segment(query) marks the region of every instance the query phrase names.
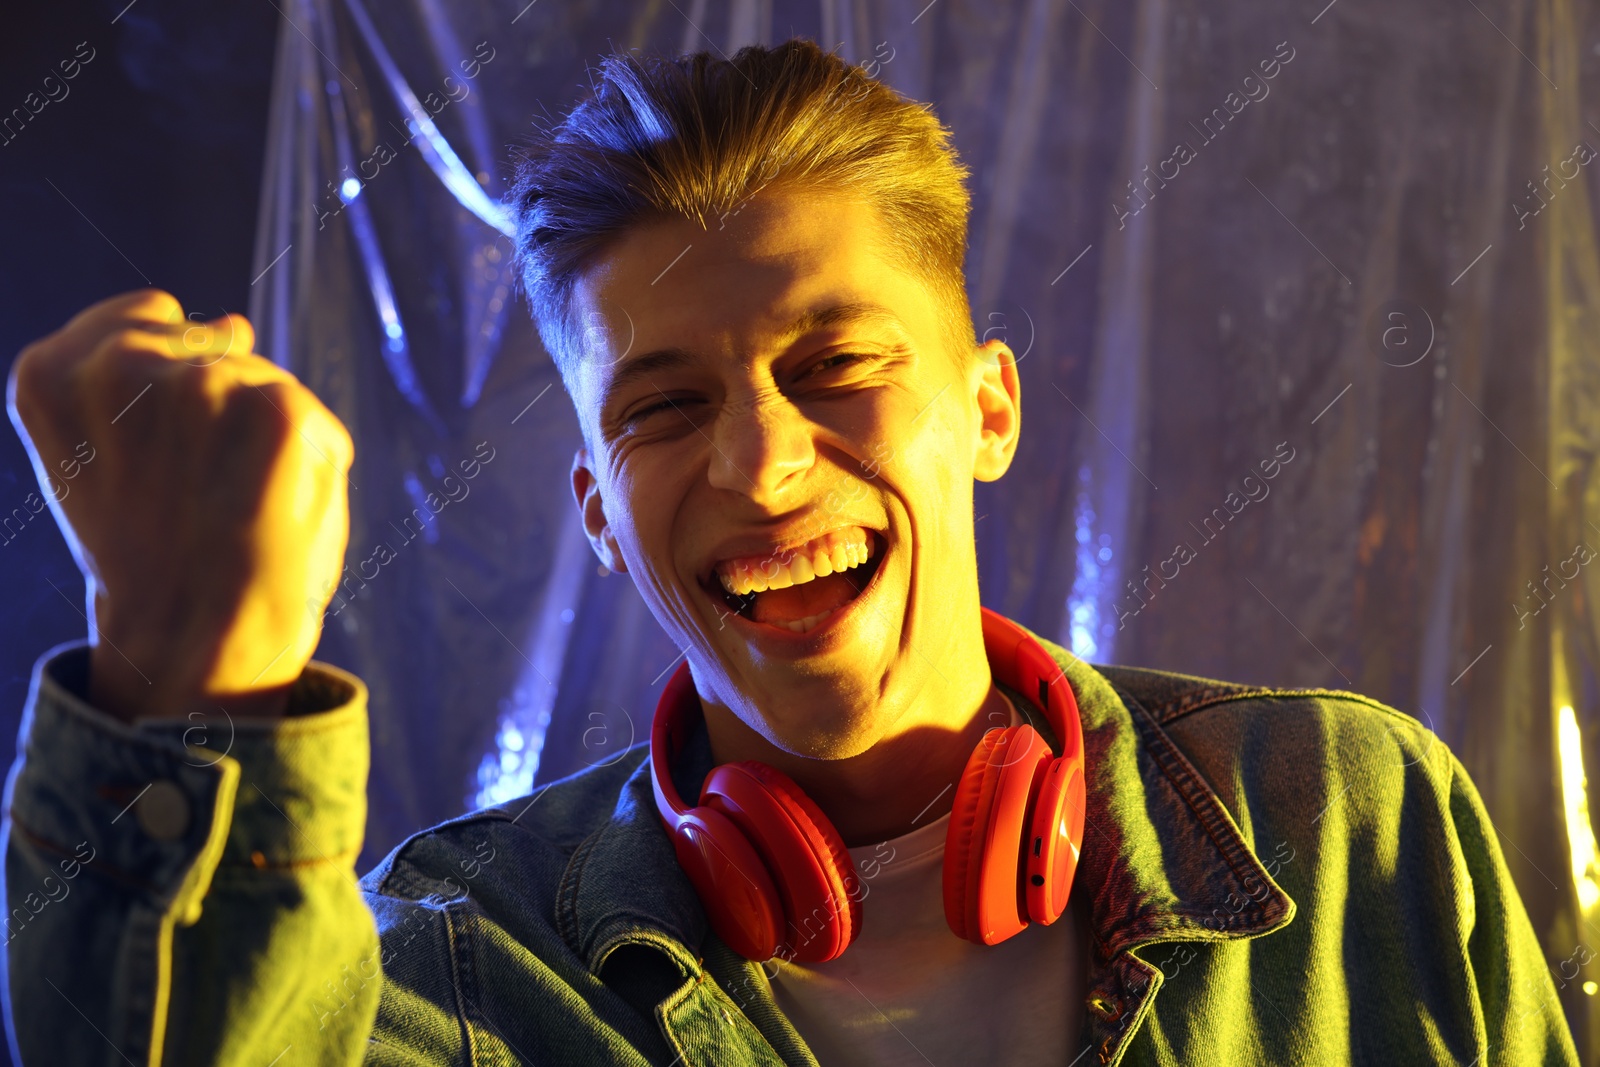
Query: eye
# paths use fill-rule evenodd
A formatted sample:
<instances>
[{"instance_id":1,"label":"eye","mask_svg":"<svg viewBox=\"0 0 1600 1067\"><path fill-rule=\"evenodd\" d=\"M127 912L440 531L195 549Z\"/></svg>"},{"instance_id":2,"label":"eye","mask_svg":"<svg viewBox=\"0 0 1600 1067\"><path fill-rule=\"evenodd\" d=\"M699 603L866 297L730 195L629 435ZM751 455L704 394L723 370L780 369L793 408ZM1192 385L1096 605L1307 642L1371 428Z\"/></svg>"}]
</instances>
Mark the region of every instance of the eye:
<instances>
[{"instance_id":1,"label":"eye","mask_svg":"<svg viewBox=\"0 0 1600 1067\"><path fill-rule=\"evenodd\" d=\"M697 403L699 398L695 397L677 398L664 398L637 410L625 417L623 421L625 426L630 426L646 418L665 411L675 409L680 411L687 406Z\"/></svg>"},{"instance_id":2,"label":"eye","mask_svg":"<svg viewBox=\"0 0 1600 1067\"><path fill-rule=\"evenodd\" d=\"M643 418L660 411L666 410L671 405L671 401L661 401L637 411L630 415L628 421L636 421Z\"/></svg>"},{"instance_id":3,"label":"eye","mask_svg":"<svg viewBox=\"0 0 1600 1067\"><path fill-rule=\"evenodd\" d=\"M806 371L804 377L810 377L831 369L848 364L862 361L865 357L856 353L836 353L823 358Z\"/></svg>"}]
</instances>

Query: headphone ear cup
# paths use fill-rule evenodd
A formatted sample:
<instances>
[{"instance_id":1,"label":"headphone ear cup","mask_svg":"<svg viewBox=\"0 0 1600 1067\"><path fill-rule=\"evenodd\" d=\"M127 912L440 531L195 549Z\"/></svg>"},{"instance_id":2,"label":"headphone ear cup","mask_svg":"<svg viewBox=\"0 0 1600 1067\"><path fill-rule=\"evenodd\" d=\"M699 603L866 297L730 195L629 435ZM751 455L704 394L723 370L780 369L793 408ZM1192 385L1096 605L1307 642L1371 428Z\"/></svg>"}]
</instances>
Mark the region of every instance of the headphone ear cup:
<instances>
[{"instance_id":1,"label":"headphone ear cup","mask_svg":"<svg viewBox=\"0 0 1600 1067\"><path fill-rule=\"evenodd\" d=\"M777 770L752 760L716 766L702 788L701 804L725 815L742 831L766 865L782 903L784 939L775 953L800 962L823 962L836 958L856 938L861 926L861 896L853 864L842 841L829 820L797 784Z\"/></svg>"},{"instance_id":2,"label":"headphone ear cup","mask_svg":"<svg viewBox=\"0 0 1600 1067\"><path fill-rule=\"evenodd\" d=\"M947 924L958 937L970 939L968 901L972 891L969 887L970 873L976 862L973 841L983 835L974 832L985 821L998 773L988 758L1004 730L997 727L985 732L969 758L957 786L948 828L943 866L943 896Z\"/></svg>"},{"instance_id":3,"label":"headphone ear cup","mask_svg":"<svg viewBox=\"0 0 1600 1067\"><path fill-rule=\"evenodd\" d=\"M956 935L981 944L993 945L1019 932L1029 923L1023 884L1023 835L1030 825L1029 812L1052 752L1034 728L1024 725L989 730L972 753L958 786L947 837L944 867L944 900L947 923Z\"/></svg>"},{"instance_id":4,"label":"headphone ear cup","mask_svg":"<svg viewBox=\"0 0 1600 1067\"><path fill-rule=\"evenodd\" d=\"M1046 925L1053 923L1065 909L1078 863L1084 833L1086 790L1081 758L1070 756L1055 759L1050 762L1033 808L1025 857L1027 913L1031 919Z\"/></svg>"},{"instance_id":5,"label":"headphone ear cup","mask_svg":"<svg viewBox=\"0 0 1600 1067\"><path fill-rule=\"evenodd\" d=\"M782 902L765 865L746 837L724 814L704 807L690 810L672 836L676 858L705 906L711 926L731 949L749 959L767 960L775 953L783 928Z\"/></svg>"}]
</instances>

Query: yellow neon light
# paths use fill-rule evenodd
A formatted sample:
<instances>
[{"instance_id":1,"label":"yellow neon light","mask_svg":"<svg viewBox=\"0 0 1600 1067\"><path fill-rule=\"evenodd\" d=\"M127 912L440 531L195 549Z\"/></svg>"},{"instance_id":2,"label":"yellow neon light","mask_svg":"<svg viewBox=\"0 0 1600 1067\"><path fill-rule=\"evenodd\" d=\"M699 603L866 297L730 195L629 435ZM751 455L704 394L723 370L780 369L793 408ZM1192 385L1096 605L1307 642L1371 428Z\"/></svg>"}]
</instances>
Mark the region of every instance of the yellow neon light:
<instances>
[{"instance_id":1,"label":"yellow neon light","mask_svg":"<svg viewBox=\"0 0 1600 1067\"><path fill-rule=\"evenodd\" d=\"M1600 900L1600 853L1590 820L1579 730L1574 710L1569 704L1559 709L1558 732L1558 748L1561 770L1563 797L1574 881L1582 911L1587 914Z\"/></svg>"}]
</instances>

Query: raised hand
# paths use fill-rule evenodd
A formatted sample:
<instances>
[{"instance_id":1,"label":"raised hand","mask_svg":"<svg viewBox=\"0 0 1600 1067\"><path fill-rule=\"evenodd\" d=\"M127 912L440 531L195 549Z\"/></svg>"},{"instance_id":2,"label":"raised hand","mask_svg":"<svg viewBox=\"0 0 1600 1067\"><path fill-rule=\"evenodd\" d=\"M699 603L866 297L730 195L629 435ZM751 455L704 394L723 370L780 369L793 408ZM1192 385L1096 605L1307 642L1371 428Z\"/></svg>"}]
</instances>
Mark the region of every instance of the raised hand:
<instances>
[{"instance_id":1,"label":"raised hand","mask_svg":"<svg viewBox=\"0 0 1600 1067\"><path fill-rule=\"evenodd\" d=\"M19 354L8 381L8 411L31 456L41 487L87 581L91 645L90 703L123 719L154 715L179 718L224 707L233 715L282 713L289 685L301 674L319 639L321 615L306 606L327 604L339 573L348 536L348 478L354 447L344 425L295 376L253 353L254 329L238 314L200 324L186 319L179 301L165 292L144 289L98 302Z\"/></svg>"}]
</instances>

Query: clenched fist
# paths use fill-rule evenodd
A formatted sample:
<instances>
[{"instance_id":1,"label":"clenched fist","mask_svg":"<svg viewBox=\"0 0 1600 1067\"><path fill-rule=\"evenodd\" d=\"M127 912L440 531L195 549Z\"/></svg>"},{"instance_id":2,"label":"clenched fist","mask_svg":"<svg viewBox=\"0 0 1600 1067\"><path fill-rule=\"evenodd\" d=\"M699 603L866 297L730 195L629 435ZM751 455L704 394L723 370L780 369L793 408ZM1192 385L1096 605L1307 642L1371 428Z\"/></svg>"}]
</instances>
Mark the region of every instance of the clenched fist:
<instances>
[{"instance_id":1,"label":"clenched fist","mask_svg":"<svg viewBox=\"0 0 1600 1067\"><path fill-rule=\"evenodd\" d=\"M204 324L188 321L175 297L146 289L101 301L19 354L8 382L8 408L63 533L86 579L90 612L90 703L126 719L150 715L179 718L222 708L235 715L282 713L288 688L309 661L319 638L321 614L307 611L308 603L325 605L340 571L348 534L347 474L353 459L353 444L343 424L290 373L251 352L255 336L248 320L234 314ZM60 480L67 462L74 463L69 492Z\"/></svg>"}]
</instances>

